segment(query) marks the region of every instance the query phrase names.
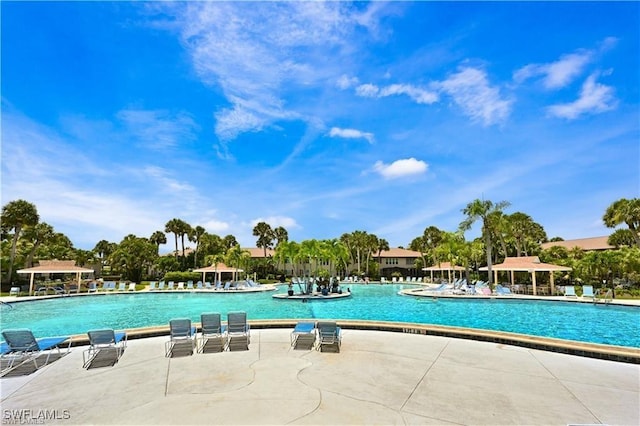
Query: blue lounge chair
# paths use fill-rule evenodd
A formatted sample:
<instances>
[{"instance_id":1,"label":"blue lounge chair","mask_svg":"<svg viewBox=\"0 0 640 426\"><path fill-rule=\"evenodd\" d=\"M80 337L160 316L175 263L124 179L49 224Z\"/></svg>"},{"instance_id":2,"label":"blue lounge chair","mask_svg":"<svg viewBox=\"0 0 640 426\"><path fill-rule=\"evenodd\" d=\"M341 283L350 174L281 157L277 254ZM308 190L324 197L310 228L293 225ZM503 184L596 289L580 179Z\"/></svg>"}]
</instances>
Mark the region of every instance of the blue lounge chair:
<instances>
[{"instance_id":1,"label":"blue lounge chair","mask_svg":"<svg viewBox=\"0 0 640 426\"><path fill-rule=\"evenodd\" d=\"M209 290L213 289L213 285L212 287L211 282L205 282L205 287L208 291Z\"/></svg>"},{"instance_id":2,"label":"blue lounge chair","mask_svg":"<svg viewBox=\"0 0 640 426\"><path fill-rule=\"evenodd\" d=\"M168 284L167 289L170 290L174 290L174 281L169 281Z\"/></svg>"},{"instance_id":3,"label":"blue lounge chair","mask_svg":"<svg viewBox=\"0 0 640 426\"><path fill-rule=\"evenodd\" d=\"M299 347L303 347L309 349L313 348L316 338L316 326L314 322L298 322L295 327L290 336L291 343L291 347L295 349Z\"/></svg>"},{"instance_id":4,"label":"blue lounge chair","mask_svg":"<svg viewBox=\"0 0 640 426\"><path fill-rule=\"evenodd\" d=\"M341 328L337 326L336 322L330 321L318 321L317 326L318 336L318 340L317 349L321 351L326 347L330 347L334 348L336 352L340 352L341 342Z\"/></svg>"},{"instance_id":5,"label":"blue lounge chair","mask_svg":"<svg viewBox=\"0 0 640 426\"><path fill-rule=\"evenodd\" d=\"M229 290L231 286L231 282L229 281L227 281L224 286L224 290Z\"/></svg>"},{"instance_id":6,"label":"blue lounge chair","mask_svg":"<svg viewBox=\"0 0 640 426\"><path fill-rule=\"evenodd\" d=\"M91 281L93 282L90 282L87 289L88 293L93 293L98 291L97 284L95 281Z\"/></svg>"},{"instance_id":7,"label":"blue lounge chair","mask_svg":"<svg viewBox=\"0 0 640 426\"><path fill-rule=\"evenodd\" d=\"M149 286L149 291L153 291L157 290L156 284L157 285L156 281L150 281Z\"/></svg>"},{"instance_id":8,"label":"blue lounge chair","mask_svg":"<svg viewBox=\"0 0 640 426\"><path fill-rule=\"evenodd\" d=\"M195 289L194 288L193 282L194 281L190 280L186 282L188 283L187 284L186 289L191 290Z\"/></svg>"},{"instance_id":9,"label":"blue lounge chair","mask_svg":"<svg viewBox=\"0 0 640 426\"><path fill-rule=\"evenodd\" d=\"M185 347L188 348L189 355L192 355L195 344L195 340L196 328L192 326L190 319L184 318L172 319L169 324L170 328L170 340L165 345L165 355L168 357L173 356L176 349Z\"/></svg>"},{"instance_id":10,"label":"blue lounge chair","mask_svg":"<svg viewBox=\"0 0 640 426\"><path fill-rule=\"evenodd\" d=\"M496 287L496 294L499 295L506 296L508 295L509 296L513 294L510 289L499 284L497 284Z\"/></svg>"},{"instance_id":11,"label":"blue lounge chair","mask_svg":"<svg viewBox=\"0 0 640 426\"><path fill-rule=\"evenodd\" d=\"M165 281L160 281L158 284L158 290L162 290L161 291L165 289Z\"/></svg>"},{"instance_id":12,"label":"blue lounge chair","mask_svg":"<svg viewBox=\"0 0 640 426\"><path fill-rule=\"evenodd\" d=\"M589 285L584 285L583 288L582 297L588 297L593 299L595 298L593 290L593 286Z\"/></svg>"},{"instance_id":13,"label":"blue lounge chair","mask_svg":"<svg viewBox=\"0 0 640 426\"><path fill-rule=\"evenodd\" d=\"M565 290L564 295L566 297L577 297L574 286L565 286Z\"/></svg>"},{"instance_id":14,"label":"blue lounge chair","mask_svg":"<svg viewBox=\"0 0 640 426\"><path fill-rule=\"evenodd\" d=\"M221 323L221 313L203 313L201 316L201 336L199 348L199 352L204 352L206 345L209 349L213 348L218 352L223 351L226 345L227 326Z\"/></svg>"},{"instance_id":15,"label":"blue lounge chair","mask_svg":"<svg viewBox=\"0 0 640 426\"><path fill-rule=\"evenodd\" d=\"M120 282L118 287L118 291L122 292L126 291L126 282Z\"/></svg>"},{"instance_id":16,"label":"blue lounge chair","mask_svg":"<svg viewBox=\"0 0 640 426\"><path fill-rule=\"evenodd\" d=\"M228 318L227 324L228 340L227 345L230 351L236 348L247 350L250 342L250 326L247 320L246 312L240 311L235 312L229 312L227 316Z\"/></svg>"},{"instance_id":17,"label":"blue lounge chair","mask_svg":"<svg viewBox=\"0 0 640 426\"><path fill-rule=\"evenodd\" d=\"M0 356L4 359L8 359L7 366L2 368L2 375L6 374L24 362L33 361L36 369L48 364L51 355L55 349L58 354L62 356L61 347L68 342L65 354L69 352L71 341L69 337L52 337L36 339L33 334L29 329L7 329L2 332L3 339L6 340L0 346ZM38 366L37 360L45 351L47 355L44 364ZM17 365L15 361L19 361Z\"/></svg>"},{"instance_id":18,"label":"blue lounge chair","mask_svg":"<svg viewBox=\"0 0 640 426\"><path fill-rule=\"evenodd\" d=\"M101 350L111 350L114 352L115 356L111 365L115 364L119 359L126 346L127 340L127 336L126 332L122 331L115 332L113 329L100 329L98 330L92 330L88 332L89 341L90 345L88 349L83 352L83 367L88 368Z\"/></svg>"},{"instance_id":19,"label":"blue lounge chair","mask_svg":"<svg viewBox=\"0 0 640 426\"><path fill-rule=\"evenodd\" d=\"M203 289L203 283L202 281L198 281L196 284L196 289L201 290Z\"/></svg>"}]
</instances>

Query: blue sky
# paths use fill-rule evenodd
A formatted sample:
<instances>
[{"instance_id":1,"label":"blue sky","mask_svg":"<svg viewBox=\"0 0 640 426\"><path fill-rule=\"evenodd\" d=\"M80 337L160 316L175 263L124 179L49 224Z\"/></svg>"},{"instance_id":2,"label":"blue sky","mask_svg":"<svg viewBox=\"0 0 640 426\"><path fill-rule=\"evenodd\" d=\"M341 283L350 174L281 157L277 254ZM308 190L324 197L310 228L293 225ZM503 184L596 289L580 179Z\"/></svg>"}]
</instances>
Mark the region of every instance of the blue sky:
<instances>
[{"instance_id":1,"label":"blue sky","mask_svg":"<svg viewBox=\"0 0 640 426\"><path fill-rule=\"evenodd\" d=\"M508 213L525 212L544 227L550 237L577 238L610 234L600 218L613 201L640 195L640 44L640 4L636 2L499 3L461 2L322 3L318 2L188 2L2 2L2 204L20 198L35 203L42 219L70 237L76 247L90 249L101 239L118 242L127 234L148 236L176 217L222 236L233 233L244 248L256 246L251 228L259 221L287 228L291 240L336 238L348 231L363 230L388 240L391 246L405 246L431 224L447 231L457 230L465 204L477 198L511 202ZM478 236L477 226L467 236Z\"/></svg>"}]
</instances>

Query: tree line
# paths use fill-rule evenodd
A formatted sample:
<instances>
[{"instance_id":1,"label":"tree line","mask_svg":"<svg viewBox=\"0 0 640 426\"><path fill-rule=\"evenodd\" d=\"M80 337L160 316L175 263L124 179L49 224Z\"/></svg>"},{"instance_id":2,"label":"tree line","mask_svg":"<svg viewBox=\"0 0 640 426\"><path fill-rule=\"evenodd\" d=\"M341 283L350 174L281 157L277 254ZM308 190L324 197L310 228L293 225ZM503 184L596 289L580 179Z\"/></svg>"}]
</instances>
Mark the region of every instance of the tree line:
<instances>
[{"instance_id":1,"label":"tree line","mask_svg":"<svg viewBox=\"0 0 640 426\"><path fill-rule=\"evenodd\" d=\"M264 258L251 260L250 252L240 247L234 235L219 236L209 233L201 225L193 226L179 218L170 219L162 230L155 231L148 238L129 234L118 243L100 240L92 250L75 249L70 239L45 222L41 222L35 205L25 200L14 200L3 206L1 220L2 242L2 283L19 281L15 269L32 267L37 261L46 259L73 260L80 266L98 265L100 272L138 282L147 278L161 277L168 272L185 271L219 262L257 273L262 277L284 274L286 264L295 274L330 275L365 274L376 277L380 274L380 254L391 248L386 240L368 232L357 230L332 239L319 240L289 241L287 230L281 226L273 228L266 222L258 222L253 229L257 247L263 249ZM540 256L541 260L572 267L573 278L606 280L616 277L635 282L640 280L640 199L622 199L612 202L601 218L607 227L618 228L609 237L609 243L620 250L584 253L580 250L568 250L558 246L542 251L541 244L549 240L543 227L523 212L505 213L510 203L476 199L460 210L464 217L455 231L443 231L434 226L427 226L421 235L414 238L406 248L421 253L414 266L417 270L446 261L464 267L468 276L477 275L478 266L488 266L488 280L493 281L492 265L508 256ZM477 222L481 227L481 237L471 240L465 239L465 235ZM171 255L160 256L159 249L172 236L174 250ZM266 256L269 249L275 250L273 256Z\"/></svg>"}]
</instances>

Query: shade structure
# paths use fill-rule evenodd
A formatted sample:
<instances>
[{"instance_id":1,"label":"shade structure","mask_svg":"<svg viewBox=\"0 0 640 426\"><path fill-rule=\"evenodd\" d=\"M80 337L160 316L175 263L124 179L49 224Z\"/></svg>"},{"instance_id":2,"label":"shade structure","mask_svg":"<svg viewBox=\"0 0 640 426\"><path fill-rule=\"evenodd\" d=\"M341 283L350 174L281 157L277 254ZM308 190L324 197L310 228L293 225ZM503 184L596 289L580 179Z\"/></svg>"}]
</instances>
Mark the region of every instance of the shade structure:
<instances>
[{"instance_id":1,"label":"shade structure","mask_svg":"<svg viewBox=\"0 0 640 426\"><path fill-rule=\"evenodd\" d=\"M80 267L75 265L75 261L71 260L39 260L39 265L34 267L18 270L17 273L24 274L30 274L30 280L29 295L33 295L34 274L66 273L75 273L78 283L78 293L80 289L81 277L82 273L94 273L93 269Z\"/></svg>"},{"instance_id":2,"label":"shade structure","mask_svg":"<svg viewBox=\"0 0 640 426\"><path fill-rule=\"evenodd\" d=\"M244 272L243 269L231 267L226 265L223 263L218 263L213 265L193 270L193 272L200 272L204 275L202 281L206 281L205 280L206 273L214 273L216 276L216 280L218 280L221 273L226 272L236 273L239 272Z\"/></svg>"},{"instance_id":3,"label":"shade structure","mask_svg":"<svg viewBox=\"0 0 640 426\"><path fill-rule=\"evenodd\" d=\"M503 263L492 265L492 269L494 272L494 281L497 282L497 271L511 271L511 282L513 285L513 271L525 271L530 273L532 277L533 293L535 295L537 294L536 281L536 272L550 272L550 282L551 292L553 295L554 289L554 283L553 272L560 271L571 271L573 268L558 265L545 263L541 262L538 256L528 256L524 257L506 257ZM478 270L487 271L489 267L482 267Z\"/></svg>"},{"instance_id":4,"label":"shade structure","mask_svg":"<svg viewBox=\"0 0 640 426\"><path fill-rule=\"evenodd\" d=\"M464 271L465 269L463 266L453 265L449 262L443 262L433 266L422 268L423 271L430 271L431 281L433 281L433 271L447 271L449 281L451 281L451 272L453 271L455 279L455 271Z\"/></svg>"}]
</instances>

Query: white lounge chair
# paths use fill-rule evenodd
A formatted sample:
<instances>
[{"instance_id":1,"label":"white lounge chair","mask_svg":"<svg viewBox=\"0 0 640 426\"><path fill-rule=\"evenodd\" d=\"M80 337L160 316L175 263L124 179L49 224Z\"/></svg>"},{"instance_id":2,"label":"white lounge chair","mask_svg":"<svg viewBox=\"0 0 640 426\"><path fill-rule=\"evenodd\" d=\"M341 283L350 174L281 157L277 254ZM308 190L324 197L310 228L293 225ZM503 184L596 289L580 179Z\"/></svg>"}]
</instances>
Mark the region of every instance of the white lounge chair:
<instances>
[{"instance_id":1,"label":"white lounge chair","mask_svg":"<svg viewBox=\"0 0 640 426\"><path fill-rule=\"evenodd\" d=\"M594 299L595 297L593 290L593 286L589 285L584 285L582 289L583 290L582 295L583 298L588 297Z\"/></svg>"},{"instance_id":2,"label":"white lounge chair","mask_svg":"<svg viewBox=\"0 0 640 426\"><path fill-rule=\"evenodd\" d=\"M227 314L228 346L229 350L238 349L248 350L248 347L250 343L250 326L247 320L246 312L240 311L230 312Z\"/></svg>"},{"instance_id":3,"label":"white lounge chair","mask_svg":"<svg viewBox=\"0 0 640 426\"><path fill-rule=\"evenodd\" d=\"M192 326L190 318L181 318L179 319L173 319L169 321L170 331L170 340L165 343L165 356L170 357L178 353L182 354L182 347L188 349L188 355L192 355L195 344L195 340L196 328Z\"/></svg>"},{"instance_id":4,"label":"white lounge chair","mask_svg":"<svg viewBox=\"0 0 640 426\"><path fill-rule=\"evenodd\" d=\"M565 291L564 296L567 297L577 297L574 286L565 286Z\"/></svg>"},{"instance_id":5,"label":"white lounge chair","mask_svg":"<svg viewBox=\"0 0 640 426\"><path fill-rule=\"evenodd\" d=\"M2 336L5 342L0 345L0 355L3 360L7 360L6 366L3 365L1 376L4 376L23 363L33 361L35 368L37 369L47 364L54 349L55 349L60 356L64 355L60 349L65 347L63 344L67 344L65 354L69 352L71 344L71 340L68 336L62 337L52 337L36 339L30 329L7 329L2 332ZM39 366L37 360L46 352L46 357L44 363Z\"/></svg>"},{"instance_id":6,"label":"white lounge chair","mask_svg":"<svg viewBox=\"0 0 640 426\"><path fill-rule=\"evenodd\" d=\"M136 284L135 282L131 282L128 287L128 291L136 291Z\"/></svg>"},{"instance_id":7,"label":"white lounge chair","mask_svg":"<svg viewBox=\"0 0 640 426\"><path fill-rule=\"evenodd\" d=\"M88 349L83 352L83 367L88 368L99 353L103 350L108 350L113 352L115 356L110 360L112 361L111 365L115 364L119 359L126 346L127 340L127 334L123 331L116 332L112 329L101 329L99 330L92 330L88 332L88 334L90 345Z\"/></svg>"},{"instance_id":8,"label":"white lounge chair","mask_svg":"<svg viewBox=\"0 0 640 426\"><path fill-rule=\"evenodd\" d=\"M213 349L217 352L223 351L225 348L227 341L226 342L227 329L226 325L221 324L221 313L203 313L201 316L201 337L199 347L199 351L204 353L205 349Z\"/></svg>"},{"instance_id":9,"label":"white lounge chair","mask_svg":"<svg viewBox=\"0 0 640 426\"><path fill-rule=\"evenodd\" d=\"M340 352L341 342L341 328L337 326L336 322L330 321L318 321L317 326L318 336L318 340L317 349L321 351L325 348L329 347L334 348L336 352Z\"/></svg>"}]
</instances>

